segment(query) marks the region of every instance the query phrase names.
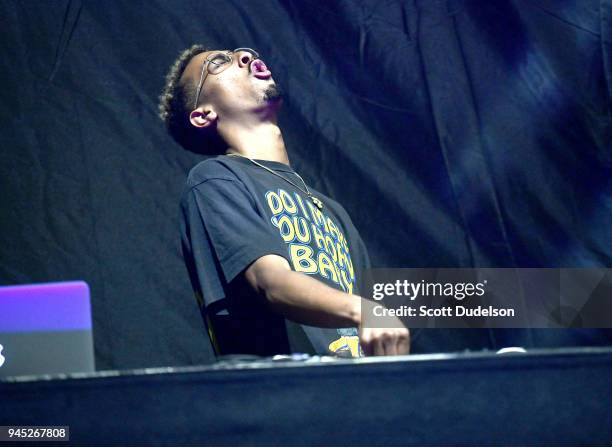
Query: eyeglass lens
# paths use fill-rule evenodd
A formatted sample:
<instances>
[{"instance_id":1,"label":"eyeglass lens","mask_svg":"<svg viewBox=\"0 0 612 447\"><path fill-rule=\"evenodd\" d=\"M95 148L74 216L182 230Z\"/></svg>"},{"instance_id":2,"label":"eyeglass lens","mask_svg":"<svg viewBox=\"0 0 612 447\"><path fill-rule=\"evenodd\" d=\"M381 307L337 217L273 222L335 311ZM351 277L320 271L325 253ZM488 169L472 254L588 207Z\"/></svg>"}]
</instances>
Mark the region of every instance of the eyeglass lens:
<instances>
[{"instance_id":1,"label":"eyeglass lens","mask_svg":"<svg viewBox=\"0 0 612 447\"><path fill-rule=\"evenodd\" d=\"M219 73L224 70L227 66L232 60L231 54L234 54L240 52L246 52L250 53L253 59L260 58L258 54L255 50L248 48L238 48L229 53L218 53L212 56L212 58L208 59L209 63L207 69L210 74L215 74Z\"/></svg>"}]
</instances>

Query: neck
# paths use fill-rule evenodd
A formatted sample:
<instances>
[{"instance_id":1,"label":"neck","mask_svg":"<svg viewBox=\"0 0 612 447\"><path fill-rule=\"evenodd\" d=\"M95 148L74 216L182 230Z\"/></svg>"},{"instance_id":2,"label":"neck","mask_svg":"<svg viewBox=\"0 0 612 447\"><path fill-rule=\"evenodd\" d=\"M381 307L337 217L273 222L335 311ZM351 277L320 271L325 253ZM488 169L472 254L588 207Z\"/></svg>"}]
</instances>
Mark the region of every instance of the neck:
<instances>
[{"instance_id":1,"label":"neck","mask_svg":"<svg viewBox=\"0 0 612 447\"><path fill-rule=\"evenodd\" d=\"M232 153L255 159L274 161L280 162L289 165L289 161L281 131L276 122L268 121L246 124L244 121L240 123L226 123L222 132L223 137L228 145L227 154Z\"/></svg>"}]
</instances>

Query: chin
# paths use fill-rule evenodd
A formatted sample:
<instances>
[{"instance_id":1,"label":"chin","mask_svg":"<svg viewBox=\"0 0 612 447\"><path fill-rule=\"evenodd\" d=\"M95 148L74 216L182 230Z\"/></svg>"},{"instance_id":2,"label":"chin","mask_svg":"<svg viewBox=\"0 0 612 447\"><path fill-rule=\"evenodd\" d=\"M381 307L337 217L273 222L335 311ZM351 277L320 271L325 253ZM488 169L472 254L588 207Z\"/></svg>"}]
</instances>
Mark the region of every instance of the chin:
<instances>
[{"instance_id":1,"label":"chin","mask_svg":"<svg viewBox=\"0 0 612 447\"><path fill-rule=\"evenodd\" d=\"M282 92L280 88L275 84L272 84L265 89L263 99L268 102L272 102L279 101L282 99Z\"/></svg>"}]
</instances>

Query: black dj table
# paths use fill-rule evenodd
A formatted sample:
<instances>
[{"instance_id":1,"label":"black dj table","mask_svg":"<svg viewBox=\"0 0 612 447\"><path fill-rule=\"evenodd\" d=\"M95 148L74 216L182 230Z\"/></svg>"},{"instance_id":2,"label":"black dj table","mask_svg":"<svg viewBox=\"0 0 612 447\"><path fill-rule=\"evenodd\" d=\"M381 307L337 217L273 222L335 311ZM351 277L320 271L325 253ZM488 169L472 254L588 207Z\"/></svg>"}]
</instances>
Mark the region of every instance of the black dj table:
<instances>
[{"instance_id":1,"label":"black dj table","mask_svg":"<svg viewBox=\"0 0 612 447\"><path fill-rule=\"evenodd\" d=\"M58 425L70 427L70 445L97 446L274 446L346 446L469 445L492 446L612 446L612 348L531 351L525 354L467 353L345 360L314 358L298 360L228 361L205 367L165 368L125 371L103 371L91 374L8 378L0 382L0 425Z\"/></svg>"}]
</instances>

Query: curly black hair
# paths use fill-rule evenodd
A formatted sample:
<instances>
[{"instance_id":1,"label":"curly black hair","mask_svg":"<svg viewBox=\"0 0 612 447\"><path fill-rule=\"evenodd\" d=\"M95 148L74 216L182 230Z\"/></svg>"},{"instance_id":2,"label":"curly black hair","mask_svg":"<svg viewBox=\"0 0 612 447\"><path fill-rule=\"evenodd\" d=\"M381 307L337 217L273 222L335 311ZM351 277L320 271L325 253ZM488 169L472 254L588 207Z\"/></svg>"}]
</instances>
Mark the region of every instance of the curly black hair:
<instances>
[{"instance_id":1,"label":"curly black hair","mask_svg":"<svg viewBox=\"0 0 612 447\"><path fill-rule=\"evenodd\" d=\"M208 50L200 44L195 44L180 53L178 57L171 66L166 78L166 83L160 96L158 109L160 117L173 139L186 149L194 152L211 154L223 151L223 144L215 129L199 129L190 124L189 115L193 107L192 102L196 92L196 87L192 82L181 83L181 77L186 67L192 58L198 54Z\"/></svg>"}]
</instances>

